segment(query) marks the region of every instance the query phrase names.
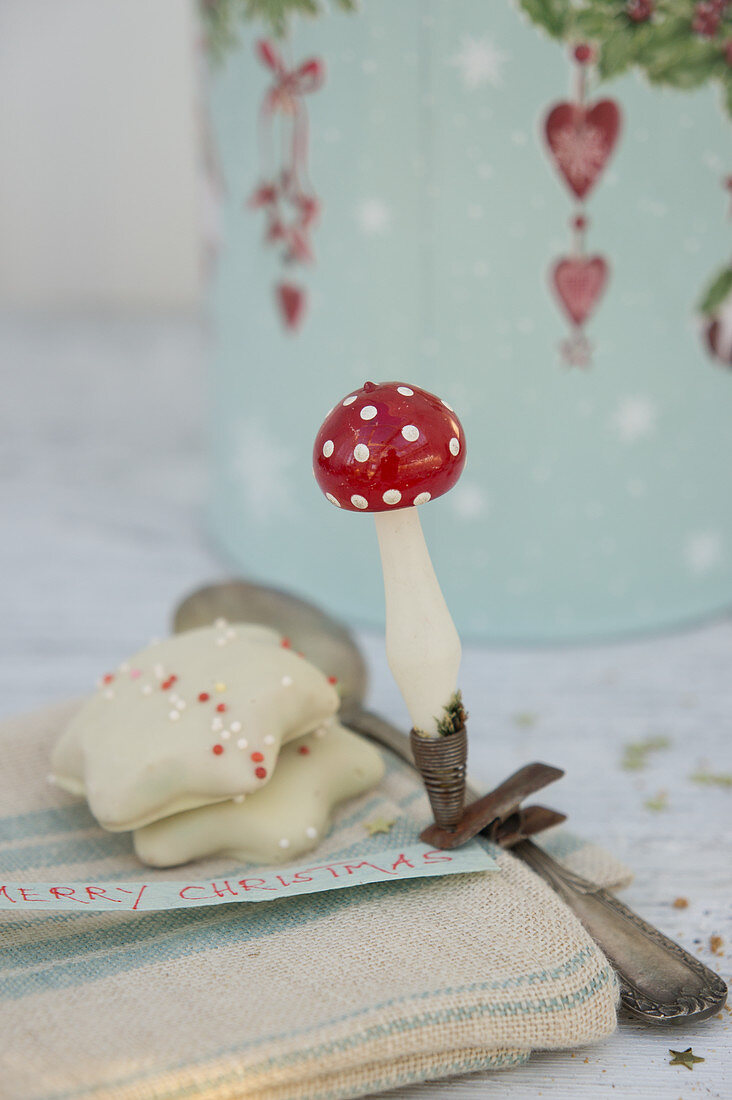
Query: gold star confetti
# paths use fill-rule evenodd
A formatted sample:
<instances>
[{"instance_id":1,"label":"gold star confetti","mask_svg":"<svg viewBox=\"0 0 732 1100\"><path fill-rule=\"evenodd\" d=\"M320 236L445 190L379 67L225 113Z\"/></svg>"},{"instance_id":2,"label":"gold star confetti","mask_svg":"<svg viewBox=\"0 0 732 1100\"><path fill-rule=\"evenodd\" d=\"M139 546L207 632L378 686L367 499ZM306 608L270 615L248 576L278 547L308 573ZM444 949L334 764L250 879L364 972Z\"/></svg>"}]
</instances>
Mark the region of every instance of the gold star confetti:
<instances>
[{"instance_id":1,"label":"gold star confetti","mask_svg":"<svg viewBox=\"0 0 732 1100\"><path fill-rule=\"evenodd\" d=\"M704 1058L694 1055L691 1046L683 1051L676 1051L669 1048L669 1052L673 1057L668 1065L677 1065L684 1066L691 1071L695 1063L705 1062Z\"/></svg>"},{"instance_id":2,"label":"gold star confetti","mask_svg":"<svg viewBox=\"0 0 732 1100\"><path fill-rule=\"evenodd\" d=\"M664 735L649 736L644 740L625 744L620 766L625 770L641 770L647 766L649 754L668 748L671 744L670 739Z\"/></svg>"},{"instance_id":3,"label":"gold star confetti","mask_svg":"<svg viewBox=\"0 0 732 1100\"><path fill-rule=\"evenodd\" d=\"M526 711L528 712L519 712L513 715L512 719L515 725L519 728L528 729L532 728L537 724L538 716L534 713Z\"/></svg>"},{"instance_id":4,"label":"gold star confetti","mask_svg":"<svg viewBox=\"0 0 732 1100\"><path fill-rule=\"evenodd\" d=\"M714 773L703 769L693 773L690 777L691 781L699 784L717 786L725 788L732 788L732 774L718 773Z\"/></svg>"},{"instance_id":5,"label":"gold star confetti","mask_svg":"<svg viewBox=\"0 0 732 1100\"><path fill-rule=\"evenodd\" d=\"M645 800L643 804L646 809L653 812L664 812L668 807L668 794L665 790L661 790L656 795Z\"/></svg>"},{"instance_id":6,"label":"gold star confetti","mask_svg":"<svg viewBox=\"0 0 732 1100\"><path fill-rule=\"evenodd\" d=\"M368 832L370 837L379 834L388 834L395 823L395 819L390 820L383 818L377 818L370 822L364 822L364 827Z\"/></svg>"}]
</instances>

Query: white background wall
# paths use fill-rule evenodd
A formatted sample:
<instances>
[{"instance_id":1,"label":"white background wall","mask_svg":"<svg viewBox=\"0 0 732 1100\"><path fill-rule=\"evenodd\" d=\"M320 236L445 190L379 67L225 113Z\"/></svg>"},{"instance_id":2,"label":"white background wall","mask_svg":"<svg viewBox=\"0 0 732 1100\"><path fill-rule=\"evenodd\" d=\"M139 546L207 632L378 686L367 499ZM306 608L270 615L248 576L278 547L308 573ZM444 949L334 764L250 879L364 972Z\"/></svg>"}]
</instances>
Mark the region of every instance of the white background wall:
<instances>
[{"instance_id":1,"label":"white background wall","mask_svg":"<svg viewBox=\"0 0 732 1100\"><path fill-rule=\"evenodd\" d=\"M119 308L123 309L186 308L196 303L199 291L199 205L196 97L197 66L194 0L0 0L0 306L63 309Z\"/></svg>"}]
</instances>

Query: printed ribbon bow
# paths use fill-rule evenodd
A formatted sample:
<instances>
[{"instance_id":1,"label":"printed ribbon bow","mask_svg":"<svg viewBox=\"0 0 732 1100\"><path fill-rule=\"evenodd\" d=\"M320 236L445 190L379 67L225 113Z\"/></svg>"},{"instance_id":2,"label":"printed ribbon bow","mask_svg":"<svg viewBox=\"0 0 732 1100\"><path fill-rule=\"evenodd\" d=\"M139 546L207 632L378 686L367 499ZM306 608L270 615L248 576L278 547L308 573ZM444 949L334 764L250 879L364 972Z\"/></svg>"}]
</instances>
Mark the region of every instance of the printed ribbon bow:
<instances>
[{"instance_id":1,"label":"printed ribbon bow","mask_svg":"<svg viewBox=\"0 0 732 1100\"><path fill-rule=\"evenodd\" d=\"M294 69L288 70L281 55L272 42L260 39L255 46L257 57L276 75L276 81L266 95L263 108L271 113L277 109L295 113L304 106L299 101L299 97L314 92L322 86L325 74L324 64L317 58L310 58Z\"/></svg>"}]
</instances>

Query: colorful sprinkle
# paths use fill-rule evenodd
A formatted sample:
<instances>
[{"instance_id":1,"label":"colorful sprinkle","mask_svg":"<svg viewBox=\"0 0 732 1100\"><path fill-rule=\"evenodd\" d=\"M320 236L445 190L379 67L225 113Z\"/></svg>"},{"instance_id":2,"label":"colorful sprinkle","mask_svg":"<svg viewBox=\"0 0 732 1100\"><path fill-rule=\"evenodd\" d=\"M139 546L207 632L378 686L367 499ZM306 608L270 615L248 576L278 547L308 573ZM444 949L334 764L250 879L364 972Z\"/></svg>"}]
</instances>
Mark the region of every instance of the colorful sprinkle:
<instances>
[{"instance_id":1,"label":"colorful sprinkle","mask_svg":"<svg viewBox=\"0 0 732 1100\"><path fill-rule=\"evenodd\" d=\"M264 759L264 755L259 751L255 751L251 753L251 760L256 763L261 763Z\"/></svg>"},{"instance_id":2,"label":"colorful sprinkle","mask_svg":"<svg viewBox=\"0 0 732 1100\"><path fill-rule=\"evenodd\" d=\"M241 721L236 720L231 723L230 728L233 733L238 733L241 729Z\"/></svg>"},{"instance_id":3,"label":"colorful sprinkle","mask_svg":"<svg viewBox=\"0 0 732 1100\"><path fill-rule=\"evenodd\" d=\"M310 752L310 748L305 745L301 745L298 750L299 754L304 755L308 755Z\"/></svg>"},{"instance_id":4,"label":"colorful sprinkle","mask_svg":"<svg viewBox=\"0 0 732 1100\"><path fill-rule=\"evenodd\" d=\"M115 695L114 691L111 689L107 689L104 693L104 695L106 699L110 700L114 699Z\"/></svg>"},{"instance_id":5,"label":"colorful sprinkle","mask_svg":"<svg viewBox=\"0 0 732 1100\"><path fill-rule=\"evenodd\" d=\"M215 686L215 690L218 692L222 692L226 690L226 684L223 682L218 682L213 686Z\"/></svg>"},{"instance_id":6,"label":"colorful sprinkle","mask_svg":"<svg viewBox=\"0 0 732 1100\"><path fill-rule=\"evenodd\" d=\"M139 668L132 668L129 673L130 679L137 679L141 676L142 672Z\"/></svg>"},{"instance_id":7,"label":"colorful sprinkle","mask_svg":"<svg viewBox=\"0 0 732 1100\"><path fill-rule=\"evenodd\" d=\"M315 839L318 834L317 829L313 826L308 826L305 831L306 836L310 839Z\"/></svg>"},{"instance_id":8,"label":"colorful sprinkle","mask_svg":"<svg viewBox=\"0 0 732 1100\"><path fill-rule=\"evenodd\" d=\"M258 766L255 770L255 776L260 779L264 779L267 775L267 770L262 766Z\"/></svg>"},{"instance_id":9,"label":"colorful sprinkle","mask_svg":"<svg viewBox=\"0 0 732 1100\"><path fill-rule=\"evenodd\" d=\"M221 731L221 739L226 740L230 739L231 735L230 731L225 729Z\"/></svg>"},{"instance_id":10,"label":"colorful sprinkle","mask_svg":"<svg viewBox=\"0 0 732 1100\"><path fill-rule=\"evenodd\" d=\"M212 748L212 753L216 755L221 755L224 751L224 746L221 744L215 744Z\"/></svg>"},{"instance_id":11,"label":"colorful sprinkle","mask_svg":"<svg viewBox=\"0 0 732 1100\"><path fill-rule=\"evenodd\" d=\"M146 696L152 695L152 686L146 683L141 689L141 693Z\"/></svg>"},{"instance_id":12,"label":"colorful sprinkle","mask_svg":"<svg viewBox=\"0 0 732 1100\"><path fill-rule=\"evenodd\" d=\"M272 745L275 743L275 739L273 735L269 734L263 738L264 745Z\"/></svg>"},{"instance_id":13,"label":"colorful sprinkle","mask_svg":"<svg viewBox=\"0 0 732 1100\"><path fill-rule=\"evenodd\" d=\"M102 678L102 682L107 685L113 682L114 678L114 674L108 673L110 674L105 674Z\"/></svg>"},{"instance_id":14,"label":"colorful sprinkle","mask_svg":"<svg viewBox=\"0 0 732 1100\"><path fill-rule=\"evenodd\" d=\"M216 711L220 713L224 713L227 709L227 705L225 703L221 703L216 706Z\"/></svg>"},{"instance_id":15,"label":"colorful sprinkle","mask_svg":"<svg viewBox=\"0 0 732 1100\"><path fill-rule=\"evenodd\" d=\"M286 849L290 847L290 840L286 838L281 838L278 843L279 847L283 849Z\"/></svg>"},{"instance_id":16,"label":"colorful sprinkle","mask_svg":"<svg viewBox=\"0 0 732 1100\"><path fill-rule=\"evenodd\" d=\"M332 685L336 684L338 681L337 677L331 675L331 676L328 677L328 683Z\"/></svg>"},{"instance_id":17,"label":"colorful sprinkle","mask_svg":"<svg viewBox=\"0 0 732 1100\"><path fill-rule=\"evenodd\" d=\"M174 721L180 719L180 713L177 709L169 712L169 718Z\"/></svg>"},{"instance_id":18,"label":"colorful sprinkle","mask_svg":"<svg viewBox=\"0 0 732 1100\"><path fill-rule=\"evenodd\" d=\"M281 642L281 647L287 649L291 648L291 641L288 637L284 637Z\"/></svg>"},{"instance_id":19,"label":"colorful sprinkle","mask_svg":"<svg viewBox=\"0 0 732 1100\"><path fill-rule=\"evenodd\" d=\"M245 798L245 794L240 794L236 796L235 796L233 800L234 802L239 804L243 802Z\"/></svg>"},{"instance_id":20,"label":"colorful sprinkle","mask_svg":"<svg viewBox=\"0 0 732 1100\"><path fill-rule=\"evenodd\" d=\"M223 720L219 718L213 718L211 726L212 730L216 732L223 728Z\"/></svg>"},{"instance_id":21,"label":"colorful sprinkle","mask_svg":"<svg viewBox=\"0 0 732 1100\"><path fill-rule=\"evenodd\" d=\"M237 747L242 750L248 748L248 742L245 738L241 738L237 740Z\"/></svg>"},{"instance_id":22,"label":"colorful sprinkle","mask_svg":"<svg viewBox=\"0 0 732 1100\"><path fill-rule=\"evenodd\" d=\"M288 687L293 684L293 680L291 676L286 675L282 677L281 682L282 686Z\"/></svg>"},{"instance_id":23,"label":"colorful sprinkle","mask_svg":"<svg viewBox=\"0 0 732 1100\"><path fill-rule=\"evenodd\" d=\"M204 703L202 702L207 702L210 698L210 694L206 692L201 692L198 696L198 701Z\"/></svg>"}]
</instances>

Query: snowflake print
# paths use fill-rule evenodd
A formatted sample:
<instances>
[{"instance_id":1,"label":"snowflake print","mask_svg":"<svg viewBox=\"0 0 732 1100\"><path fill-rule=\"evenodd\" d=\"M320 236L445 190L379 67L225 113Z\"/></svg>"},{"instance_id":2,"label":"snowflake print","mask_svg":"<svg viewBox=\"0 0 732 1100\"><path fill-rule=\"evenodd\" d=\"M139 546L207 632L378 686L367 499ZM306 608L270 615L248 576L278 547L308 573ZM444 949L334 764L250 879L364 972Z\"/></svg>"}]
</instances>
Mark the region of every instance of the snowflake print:
<instances>
[{"instance_id":1,"label":"snowflake print","mask_svg":"<svg viewBox=\"0 0 732 1100\"><path fill-rule=\"evenodd\" d=\"M691 573L698 576L704 575L721 564L724 556L723 540L717 532L711 531L702 531L690 535L686 541L684 548L684 556L688 568Z\"/></svg>"},{"instance_id":2,"label":"snowflake print","mask_svg":"<svg viewBox=\"0 0 732 1100\"><path fill-rule=\"evenodd\" d=\"M238 423L235 435L237 442L231 465L231 474L243 502L254 522L266 524L281 516L292 514L295 504L292 492L291 469L295 463L293 454L277 440L275 432L269 431L253 420Z\"/></svg>"},{"instance_id":3,"label":"snowflake print","mask_svg":"<svg viewBox=\"0 0 732 1100\"><path fill-rule=\"evenodd\" d=\"M567 126L556 135L554 149L556 160L574 186L581 189L596 179L604 164L608 153L606 141L600 129L590 124L584 123L577 126Z\"/></svg>"},{"instance_id":4,"label":"snowflake print","mask_svg":"<svg viewBox=\"0 0 732 1100\"><path fill-rule=\"evenodd\" d=\"M613 427L621 442L629 444L655 433L658 412L655 403L647 397L641 396L630 396L623 399L620 403L612 421Z\"/></svg>"},{"instance_id":5,"label":"snowflake print","mask_svg":"<svg viewBox=\"0 0 732 1100\"><path fill-rule=\"evenodd\" d=\"M356 216L360 230L364 234L370 236L379 236L387 233L391 224L391 212L388 206L381 200L373 198L362 202L357 209Z\"/></svg>"},{"instance_id":6,"label":"snowflake print","mask_svg":"<svg viewBox=\"0 0 732 1100\"><path fill-rule=\"evenodd\" d=\"M463 36L460 51L449 63L458 69L464 86L471 91L488 84L496 88L503 86L503 70L510 57L498 48L492 40L486 37L479 39Z\"/></svg>"}]
</instances>

